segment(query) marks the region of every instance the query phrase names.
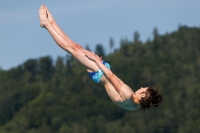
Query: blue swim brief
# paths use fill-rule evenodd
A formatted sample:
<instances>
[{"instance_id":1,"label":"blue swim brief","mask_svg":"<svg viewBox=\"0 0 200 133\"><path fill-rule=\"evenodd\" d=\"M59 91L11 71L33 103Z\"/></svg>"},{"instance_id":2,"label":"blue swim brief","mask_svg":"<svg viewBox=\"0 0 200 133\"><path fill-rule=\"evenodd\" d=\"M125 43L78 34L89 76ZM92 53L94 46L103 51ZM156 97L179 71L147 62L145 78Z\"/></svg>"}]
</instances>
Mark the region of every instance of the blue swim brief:
<instances>
[{"instance_id":1,"label":"blue swim brief","mask_svg":"<svg viewBox=\"0 0 200 133\"><path fill-rule=\"evenodd\" d=\"M99 70L95 72L89 72L88 74L92 79L94 82L99 83L100 79L103 75L103 74L102 70ZM110 69L110 65L106 62L102 60L102 62L106 67Z\"/></svg>"}]
</instances>

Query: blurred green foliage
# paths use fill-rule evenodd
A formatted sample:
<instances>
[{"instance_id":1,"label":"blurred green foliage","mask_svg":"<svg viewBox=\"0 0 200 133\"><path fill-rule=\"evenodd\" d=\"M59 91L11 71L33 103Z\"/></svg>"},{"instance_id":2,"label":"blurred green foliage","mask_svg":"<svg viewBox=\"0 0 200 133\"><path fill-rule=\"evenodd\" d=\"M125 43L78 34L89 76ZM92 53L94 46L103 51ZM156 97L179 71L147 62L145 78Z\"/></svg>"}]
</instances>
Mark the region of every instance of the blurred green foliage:
<instances>
[{"instance_id":1,"label":"blurred green foliage","mask_svg":"<svg viewBox=\"0 0 200 133\"><path fill-rule=\"evenodd\" d=\"M112 71L135 91L142 86L158 86L164 97L162 102L158 108L153 107L144 112L140 109L132 112L124 110L114 105L109 98L101 85L93 82L88 75L84 67L72 57L68 55L65 57L58 57L55 62L48 56L37 59L31 59L18 66L7 71L0 69L0 133L114 133L189 133L195 133L200 132L200 81L200 28L189 28L186 26L179 26L178 30L172 33L163 35L159 35L158 31L155 27L153 31L154 38L143 43L139 39L139 33L135 31L132 42L126 39L122 39L120 43L121 48L113 50L114 42L111 38L110 47L113 52L103 57L105 61L110 62ZM98 53L106 54L103 46L99 44L96 49Z\"/></svg>"}]
</instances>

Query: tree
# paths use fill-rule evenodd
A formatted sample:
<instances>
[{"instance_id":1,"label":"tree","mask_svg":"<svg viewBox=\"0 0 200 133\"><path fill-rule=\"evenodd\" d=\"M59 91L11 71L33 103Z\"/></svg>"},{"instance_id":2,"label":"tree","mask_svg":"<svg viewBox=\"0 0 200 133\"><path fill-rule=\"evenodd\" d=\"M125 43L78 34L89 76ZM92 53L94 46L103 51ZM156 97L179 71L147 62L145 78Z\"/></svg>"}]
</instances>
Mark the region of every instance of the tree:
<instances>
[{"instance_id":1,"label":"tree","mask_svg":"<svg viewBox=\"0 0 200 133\"><path fill-rule=\"evenodd\" d=\"M25 72L29 72L31 74L29 80L29 82L32 82L33 81L35 77L38 72L38 61L35 59L30 59L26 61L23 65Z\"/></svg>"},{"instance_id":2,"label":"tree","mask_svg":"<svg viewBox=\"0 0 200 133\"><path fill-rule=\"evenodd\" d=\"M105 51L103 45L99 44L96 45L95 54L97 54L99 56L105 56Z\"/></svg>"},{"instance_id":3,"label":"tree","mask_svg":"<svg viewBox=\"0 0 200 133\"><path fill-rule=\"evenodd\" d=\"M18 81L22 78L23 74L23 69L22 65L19 65L18 67L10 69L8 72L8 76L13 79Z\"/></svg>"},{"instance_id":4,"label":"tree","mask_svg":"<svg viewBox=\"0 0 200 133\"><path fill-rule=\"evenodd\" d=\"M60 74L62 71L64 67L63 60L63 58L62 57L58 57L56 61L55 68L56 73Z\"/></svg>"},{"instance_id":5,"label":"tree","mask_svg":"<svg viewBox=\"0 0 200 133\"><path fill-rule=\"evenodd\" d=\"M134 33L134 43L138 43L139 41L140 36L138 32L136 30Z\"/></svg>"},{"instance_id":6,"label":"tree","mask_svg":"<svg viewBox=\"0 0 200 133\"><path fill-rule=\"evenodd\" d=\"M39 64L40 74L42 75L43 79L44 82L48 81L51 77L54 71L54 69L51 57L49 56L45 56L47 57L41 57L39 60Z\"/></svg>"},{"instance_id":7,"label":"tree","mask_svg":"<svg viewBox=\"0 0 200 133\"><path fill-rule=\"evenodd\" d=\"M153 29L153 35L154 39L157 39L159 35L158 30L156 27Z\"/></svg>"},{"instance_id":8,"label":"tree","mask_svg":"<svg viewBox=\"0 0 200 133\"><path fill-rule=\"evenodd\" d=\"M110 53L114 45L114 41L112 37L111 37L109 41L110 49Z\"/></svg>"},{"instance_id":9,"label":"tree","mask_svg":"<svg viewBox=\"0 0 200 133\"><path fill-rule=\"evenodd\" d=\"M73 74L73 70L72 66L73 58L70 54L67 54L66 57L66 66L65 73L68 77L68 75L72 76Z\"/></svg>"},{"instance_id":10,"label":"tree","mask_svg":"<svg viewBox=\"0 0 200 133\"><path fill-rule=\"evenodd\" d=\"M86 44L85 49L89 51L91 51L91 50L88 44Z\"/></svg>"},{"instance_id":11,"label":"tree","mask_svg":"<svg viewBox=\"0 0 200 133\"><path fill-rule=\"evenodd\" d=\"M122 39L120 43L121 45L121 46L120 50L123 55L127 57L129 57L130 56L129 51L129 44L127 39Z\"/></svg>"}]
</instances>

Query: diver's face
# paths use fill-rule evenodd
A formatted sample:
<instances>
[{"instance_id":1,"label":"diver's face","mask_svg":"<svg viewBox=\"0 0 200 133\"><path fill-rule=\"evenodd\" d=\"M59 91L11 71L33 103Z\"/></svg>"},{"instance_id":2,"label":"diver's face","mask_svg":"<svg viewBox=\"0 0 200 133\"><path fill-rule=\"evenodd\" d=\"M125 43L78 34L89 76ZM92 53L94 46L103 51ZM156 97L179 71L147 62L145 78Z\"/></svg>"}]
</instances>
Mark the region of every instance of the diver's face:
<instances>
[{"instance_id":1,"label":"diver's face","mask_svg":"<svg viewBox=\"0 0 200 133\"><path fill-rule=\"evenodd\" d=\"M141 97L141 98L146 96L145 93L148 88L149 87L142 87L136 91L135 94Z\"/></svg>"}]
</instances>

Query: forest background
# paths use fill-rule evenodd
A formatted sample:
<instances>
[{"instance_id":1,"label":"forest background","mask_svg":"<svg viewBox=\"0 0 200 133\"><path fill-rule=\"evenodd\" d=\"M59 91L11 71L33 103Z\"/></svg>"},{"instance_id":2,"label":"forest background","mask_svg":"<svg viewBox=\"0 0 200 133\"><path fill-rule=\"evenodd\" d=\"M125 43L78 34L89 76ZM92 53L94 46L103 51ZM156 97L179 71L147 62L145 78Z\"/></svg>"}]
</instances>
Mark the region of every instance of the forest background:
<instances>
[{"instance_id":1,"label":"forest background","mask_svg":"<svg viewBox=\"0 0 200 133\"><path fill-rule=\"evenodd\" d=\"M140 87L151 86L157 86L164 97L162 102L158 108L152 107L145 111L141 110L131 111L124 110L113 104L107 95L103 87L99 84L93 82L87 74L85 68L80 65L80 63L68 54L64 57L58 57L55 61L49 56L41 57L38 59L29 59L22 64L9 70L0 70L0 133L114 133L189 133L195 133L200 132L200 87L200 27L195 27L179 26L178 30L164 35L159 35L158 31L156 27L153 31L154 38L145 42L140 41L140 36L138 32L134 32L132 41L125 39L121 40L119 49L114 49L115 43L111 37L110 42L110 53L105 56L105 50L102 44L97 44L95 52L99 55L103 56L103 59L111 64L111 70L135 91ZM87 45L86 49L90 49Z\"/></svg>"}]
</instances>

